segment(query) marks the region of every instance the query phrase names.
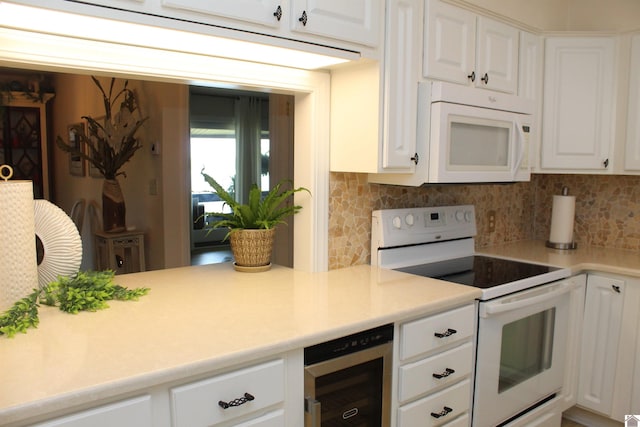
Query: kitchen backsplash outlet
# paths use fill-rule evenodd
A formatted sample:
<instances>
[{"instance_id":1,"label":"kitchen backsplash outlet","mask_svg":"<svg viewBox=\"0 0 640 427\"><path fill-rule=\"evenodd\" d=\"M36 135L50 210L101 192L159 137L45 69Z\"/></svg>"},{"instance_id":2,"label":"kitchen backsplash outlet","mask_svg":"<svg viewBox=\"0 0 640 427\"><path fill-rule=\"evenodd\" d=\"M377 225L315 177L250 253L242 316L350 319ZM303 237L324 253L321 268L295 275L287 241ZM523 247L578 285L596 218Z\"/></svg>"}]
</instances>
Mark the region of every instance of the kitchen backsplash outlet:
<instances>
[{"instance_id":1,"label":"kitchen backsplash outlet","mask_svg":"<svg viewBox=\"0 0 640 427\"><path fill-rule=\"evenodd\" d=\"M466 204L473 204L476 208L478 233L475 244L479 248L528 239L546 240L549 234L552 202L552 196L568 186L576 197L575 239L583 245L590 245L640 250L640 176L552 175L532 175L531 182L508 184L440 185L426 185L418 188L375 184L368 183L366 174L346 173L330 173L329 237L329 269L370 263L371 213L375 209ZM491 231L490 211L495 211L495 231Z\"/></svg>"}]
</instances>

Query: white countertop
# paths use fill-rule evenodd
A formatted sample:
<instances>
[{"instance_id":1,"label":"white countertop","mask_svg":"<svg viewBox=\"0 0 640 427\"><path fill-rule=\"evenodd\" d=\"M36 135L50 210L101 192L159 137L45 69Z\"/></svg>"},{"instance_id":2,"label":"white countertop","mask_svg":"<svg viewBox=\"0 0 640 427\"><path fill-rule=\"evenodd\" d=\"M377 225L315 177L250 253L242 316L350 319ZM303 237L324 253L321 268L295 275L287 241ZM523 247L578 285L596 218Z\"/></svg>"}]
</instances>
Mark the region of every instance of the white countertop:
<instances>
[{"instance_id":1,"label":"white countertop","mask_svg":"<svg viewBox=\"0 0 640 427\"><path fill-rule=\"evenodd\" d=\"M314 344L390 322L397 322L471 302L481 293L473 288L367 266L359 266L322 273L305 273L277 266L264 273L237 273L228 263L116 276L116 283L129 287L148 287L152 290L137 302L111 302L108 309L92 313L67 314L50 307L40 307L40 326L12 339L0 336L0 425L177 380Z\"/></svg>"}]
</instances>

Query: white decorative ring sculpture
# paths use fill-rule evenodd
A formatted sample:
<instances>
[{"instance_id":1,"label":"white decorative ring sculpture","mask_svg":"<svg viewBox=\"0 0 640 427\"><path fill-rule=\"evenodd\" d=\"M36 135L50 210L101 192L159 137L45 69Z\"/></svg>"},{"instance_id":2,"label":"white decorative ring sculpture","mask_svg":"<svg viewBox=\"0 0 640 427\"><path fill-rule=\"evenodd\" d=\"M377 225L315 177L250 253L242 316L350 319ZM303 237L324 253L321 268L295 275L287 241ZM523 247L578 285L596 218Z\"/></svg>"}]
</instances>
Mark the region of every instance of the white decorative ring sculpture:
<instances>
[{"instance_id":1,"label":"white decorative ring sculpture","mask_svg":"<svg viewBox=\"0 0 640 427\"><path fill-rule=\"evenodd\" d=\"M43 245L44 253L42 261L38 266L38 278L40 289L55 280L59 276L70 276L76 274L79 270L82 258L82 244L80 235L75 225L69 216L60 208L46 200L34 200L35 226L35 233Z\"/></svg>"}]
</instances>

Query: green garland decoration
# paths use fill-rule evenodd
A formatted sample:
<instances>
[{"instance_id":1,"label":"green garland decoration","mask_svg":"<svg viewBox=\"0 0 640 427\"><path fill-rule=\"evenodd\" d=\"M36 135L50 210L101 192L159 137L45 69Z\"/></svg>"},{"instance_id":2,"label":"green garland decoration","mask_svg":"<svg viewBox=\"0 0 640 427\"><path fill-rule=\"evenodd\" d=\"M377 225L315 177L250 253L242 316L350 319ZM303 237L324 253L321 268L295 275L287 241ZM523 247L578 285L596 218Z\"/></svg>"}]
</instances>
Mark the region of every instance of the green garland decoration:
<instances>
[{"instance_id":1,"label":"green garland decoration","mask_svg":"<svg viewBox=\"0 0 640 427\"><path fill-rule=\"evenodd\" d=\"M25 333L30 328L37 328L39 322L38 311L39 303L50 306L58 306L60 310L74 315L82 311L95 311L108 308L107 300L137 300L148 293L149 288L141 288L129 289L116 284L113 281L115 274L112 270L96 271L80 272L72 277L59 277L57 281L52 282L42 289L34 289L32 293L16 302L12 307L0 315L0 334L12 338L18 333Z\"/></svg>"}]
</instances>

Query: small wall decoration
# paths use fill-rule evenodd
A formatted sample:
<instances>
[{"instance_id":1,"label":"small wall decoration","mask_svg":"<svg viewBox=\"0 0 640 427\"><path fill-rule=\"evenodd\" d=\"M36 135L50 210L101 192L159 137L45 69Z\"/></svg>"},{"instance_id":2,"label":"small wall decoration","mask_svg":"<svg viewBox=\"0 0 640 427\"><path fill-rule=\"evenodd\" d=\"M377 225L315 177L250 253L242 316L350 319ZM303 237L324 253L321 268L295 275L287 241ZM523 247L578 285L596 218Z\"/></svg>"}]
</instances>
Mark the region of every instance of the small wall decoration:
<instances>
[{"instance_id":1,"label":"small wall decoration","mask_svg":"<svg viewBox=\"0 0 640 427\"><path fill-rule=\"evenodd\" d=\"M83 144L81 144L81 135L85 135L85 124L81 122L80 123L72 124L67 126L69 144L79 150L83 150ZM82 156L81 156L75 152L69 152L69 171L71 175L82 177L85 175L85 162Z\"/></svg>"}]
</instances>

